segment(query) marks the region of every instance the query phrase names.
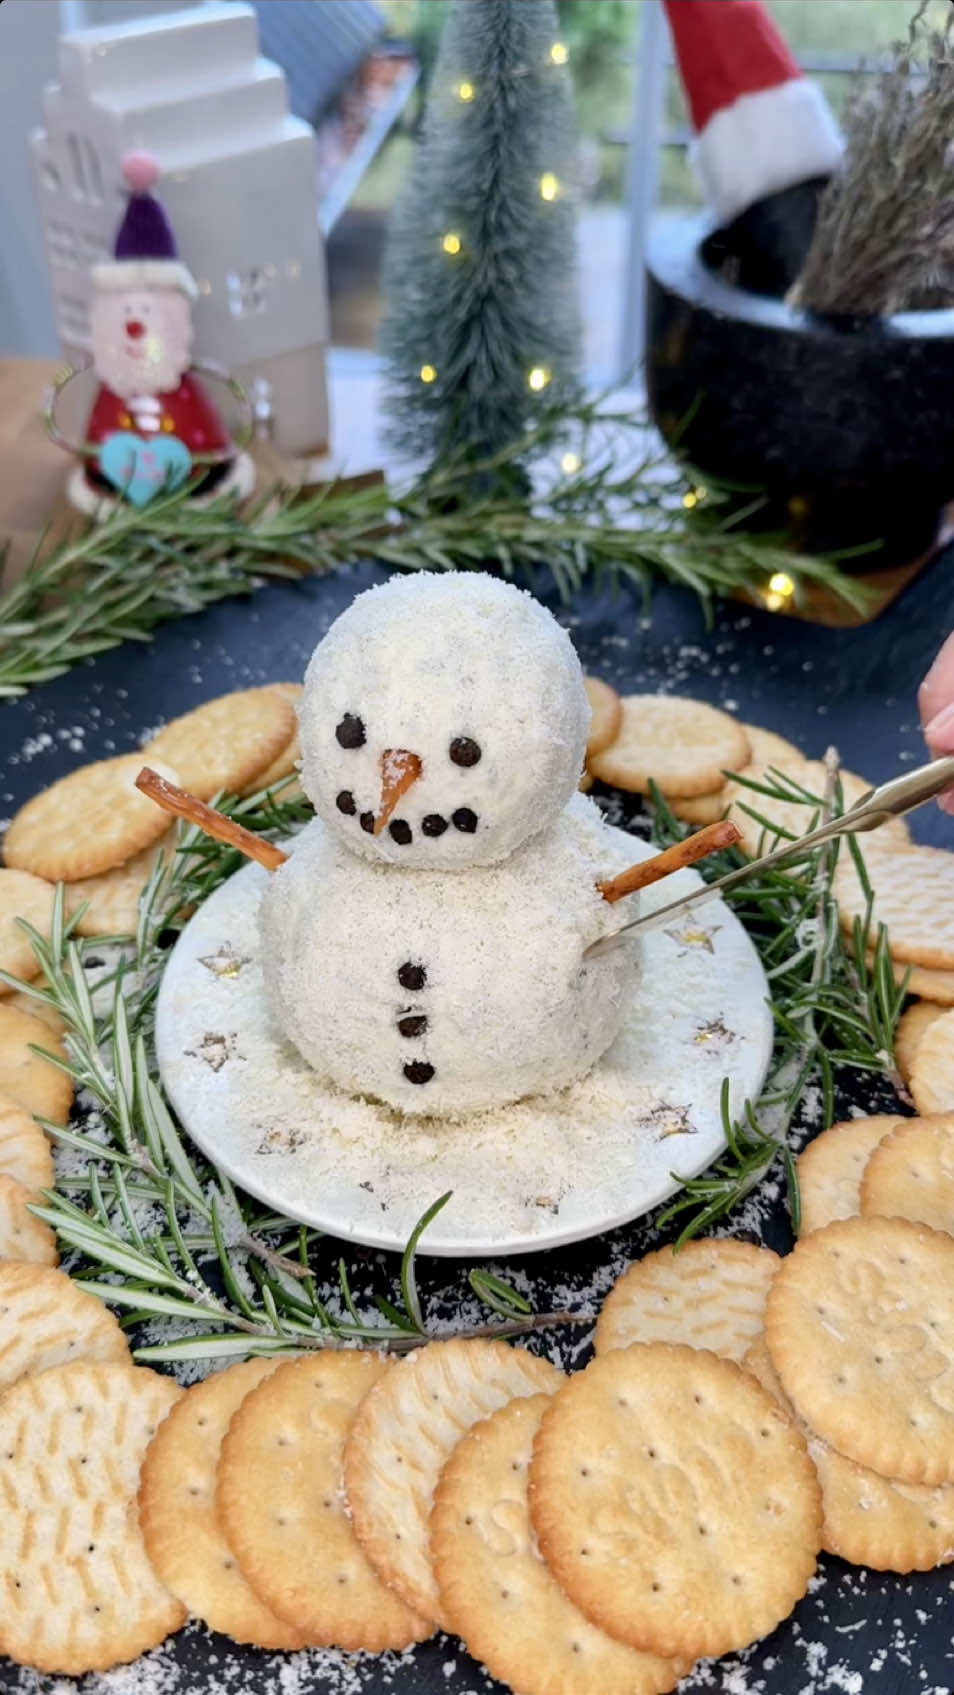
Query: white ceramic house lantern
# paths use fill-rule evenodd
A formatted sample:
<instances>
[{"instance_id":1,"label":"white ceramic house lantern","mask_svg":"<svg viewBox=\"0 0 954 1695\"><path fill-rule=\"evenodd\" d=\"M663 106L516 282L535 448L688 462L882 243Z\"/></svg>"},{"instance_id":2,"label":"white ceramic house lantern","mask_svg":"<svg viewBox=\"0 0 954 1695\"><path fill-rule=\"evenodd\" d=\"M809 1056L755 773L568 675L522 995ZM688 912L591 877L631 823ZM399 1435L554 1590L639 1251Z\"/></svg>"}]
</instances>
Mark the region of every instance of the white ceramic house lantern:
<instances>
[{"instance_id":1,"label":"white ceramic house lantern","mask_svg":"<svg viewBox=\"0 0 954 1695\"><path fill-rule=\"evenodd\" d=\"M60 336L66 357L75 365L89 360L90 267L108 257L125 198L120 162L131 150L147 149L162 168L163 199L196 285L195 340L198 352L233 373L251 395L268 394L277 447L287 453L318 453L328 445L329 425L325 361L328 319L323 243L319 229L314 131L288 112L286 79L278 66L259 56L256 16L248 5L217 0L212 4L71 33L59 41L59 81L44 92L45 125L31 139Z\"/></svg>"}]
</instances>

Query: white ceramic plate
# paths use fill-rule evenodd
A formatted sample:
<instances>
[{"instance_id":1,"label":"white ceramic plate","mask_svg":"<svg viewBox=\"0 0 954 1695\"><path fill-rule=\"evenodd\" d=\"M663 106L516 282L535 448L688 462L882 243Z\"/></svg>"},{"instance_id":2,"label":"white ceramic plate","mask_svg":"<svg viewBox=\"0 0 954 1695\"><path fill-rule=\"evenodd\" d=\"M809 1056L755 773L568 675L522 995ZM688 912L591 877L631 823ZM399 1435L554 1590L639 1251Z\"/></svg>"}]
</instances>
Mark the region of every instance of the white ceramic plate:
<instances>
[{"instance_id":1,"label":"white ceramic plate","mask_svg":"<svg viewBox=\"0 0 954 1695\"><path fill-rule=\"evenodd\" d=\"M407 1117L376 1103L347 1097L314 1072L272 1024L260 972L257 910L266 871L249 864L214 893L187 925L166 966L158 1000L156 1038L162 1081L181 1122L199 1148L238 1185L282 1214L343 1239L400 1252L419 1217L444 1190L454 1193L421 1242L421 1252L450 1257L506 1255L554 1247L601 1233L654 1209L725 1147L719 1108L723 1078L729 1076L733 1113L760 1093L773 1044L766 980L755 950L740 923L721 902L711 901L688 919L645 936L642 975L618 1039L591 1075L565 1092L456 1122ZM699 884L694 872L682 872L642 894L645 909L677 898ZM633 861L653 851L626 834Z\"/></svg>"}]
</instances>

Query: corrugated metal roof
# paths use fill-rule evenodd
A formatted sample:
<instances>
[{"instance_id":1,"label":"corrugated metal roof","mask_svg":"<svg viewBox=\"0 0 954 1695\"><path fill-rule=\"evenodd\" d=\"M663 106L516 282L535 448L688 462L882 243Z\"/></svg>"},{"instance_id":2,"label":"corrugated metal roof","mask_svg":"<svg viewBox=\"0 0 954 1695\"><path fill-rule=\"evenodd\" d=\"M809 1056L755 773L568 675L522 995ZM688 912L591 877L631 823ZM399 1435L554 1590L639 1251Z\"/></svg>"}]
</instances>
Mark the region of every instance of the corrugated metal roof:
<instances>
[{"instance_id":1,"label":"corrugated metal roof","mask_svg":"<svg viewBox=\"0 0 954 1695\"><path fill-rule=\"evenodd\" d=\"M258 21L262 53L279 64L287 77L291 111L312 124L316 123L372 48L387 34L387 20L372 0L253 0Z\"/></svg>"}]
</instances>

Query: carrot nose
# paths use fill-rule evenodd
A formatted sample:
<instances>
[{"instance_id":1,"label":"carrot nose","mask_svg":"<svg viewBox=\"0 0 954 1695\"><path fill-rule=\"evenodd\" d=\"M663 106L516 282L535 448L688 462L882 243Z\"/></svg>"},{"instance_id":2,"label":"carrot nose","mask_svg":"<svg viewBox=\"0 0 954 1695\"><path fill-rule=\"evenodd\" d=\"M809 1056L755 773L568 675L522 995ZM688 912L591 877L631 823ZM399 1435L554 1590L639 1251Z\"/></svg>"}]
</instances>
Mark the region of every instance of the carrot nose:
<instances>
[{"instance_id":1,"label":"carrot nose","mask_svg":"<svg viewBox=\"0 0 954 1695\"><path fill-rule=\"evenodd\" d=\"M420 777L422 770L422 764L418 754L402 749L386 749L381 758L382 783L379 809L375 820L373 834L378 835L382 832L401 798Z\"/></svg>"}]
</instances>

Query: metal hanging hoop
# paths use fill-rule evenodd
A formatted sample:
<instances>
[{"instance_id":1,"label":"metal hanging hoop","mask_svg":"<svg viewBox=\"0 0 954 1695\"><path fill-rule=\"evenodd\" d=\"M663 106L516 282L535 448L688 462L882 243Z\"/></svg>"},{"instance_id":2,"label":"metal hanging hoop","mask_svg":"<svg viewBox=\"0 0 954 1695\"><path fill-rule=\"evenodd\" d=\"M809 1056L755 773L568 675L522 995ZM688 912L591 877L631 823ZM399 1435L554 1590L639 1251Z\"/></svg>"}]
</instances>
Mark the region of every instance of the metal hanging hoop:
<instances>
[{"instance_id":1,"label":"metal hanging hoop","mask_svg":"<svg viewBox=\"0 0 954 1695\"><path fill-rule=\"evenodd\" d=\"M254 408L244 387L223 368L210 361L191 363L187 370L198 375L210 376L224 383L243 411L239 429L232 434L228 450L191 453L192 465L200 467L228 463L252 441L255 425ZM92 371L95 367L91 363L78 367L67 367L57 378L44 406L43 419L50 439L58 446L83 459L94 457L101 451L102 443L71 439L59 425L57 414L63 396L70 383Z\"/></svg>"}]
</instances>

